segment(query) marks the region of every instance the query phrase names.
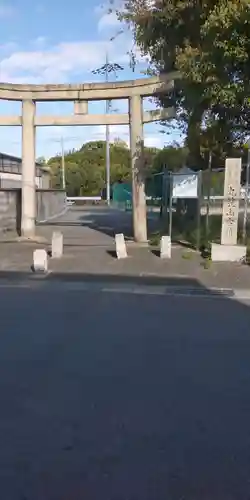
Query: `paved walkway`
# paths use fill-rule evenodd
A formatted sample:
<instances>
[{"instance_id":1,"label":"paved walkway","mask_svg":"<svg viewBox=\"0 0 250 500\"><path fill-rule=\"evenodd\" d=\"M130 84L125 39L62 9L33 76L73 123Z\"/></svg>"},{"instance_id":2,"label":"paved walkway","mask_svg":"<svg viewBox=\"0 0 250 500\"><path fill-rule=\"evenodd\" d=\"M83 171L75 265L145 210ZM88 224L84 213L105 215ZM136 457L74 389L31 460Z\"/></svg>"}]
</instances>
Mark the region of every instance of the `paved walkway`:
<instances>
[{"instance_id":1,"label":"paved walkway","mask_svg":"<svg viewBox=\"0 0 250 500\"><path fill-rule=\"evenodd\" d=\"M239 288L250 289L250 268L241 264L211 264L208 270L204 268L204 262L198 254L187 250L181 247L174 247L171 260L161 260L158 255L149 248L139 247L132 242L131 219L131 214L101 207L80 208L74 207L58 220L52 221L48 224L39 226L37 230L38 235L46 238L50 243L53 231L58 230L62 231L64 236L64 255L62 259L58 260L51 259L49 265L51 271L56 275L66 274L74 279L80 276L85 280L93 276L103 281L110 276L123 277L128 276L159 278L166 284L173 277L178 278L185 283L185 278L191 278L207 287ZM42 247L43 245L36 243L16 243L9 234L0 244L0 271L18 271L29 272L32 261L32 255L34 248ZM123 232L127 240L129 259L118 261L114 256L114 236L115 232ZM152 230L157 225L157 214L149 214L149 226ZM44 246L49 250L49 243Z\"/></svg>"}]
</instances>

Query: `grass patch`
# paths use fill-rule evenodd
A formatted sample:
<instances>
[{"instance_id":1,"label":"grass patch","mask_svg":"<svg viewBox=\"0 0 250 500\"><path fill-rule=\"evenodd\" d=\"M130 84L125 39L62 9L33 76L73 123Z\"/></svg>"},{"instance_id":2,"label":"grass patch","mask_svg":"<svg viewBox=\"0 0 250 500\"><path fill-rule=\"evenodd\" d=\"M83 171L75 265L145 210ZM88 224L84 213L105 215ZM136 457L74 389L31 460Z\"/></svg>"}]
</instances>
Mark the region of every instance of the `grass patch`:
<instances>
[{"instance_id":1,"label":"grass patch","mask_svg":"<svg viewBox=\"0 0 250 500\"><path fill-rule=\"evenodd\" d=\"M204 259L200 264L202 268L203 267L205 269L209 269L211 268L212 262L210 258L208 258Z\"/></svg>"},{"instance_id":2,"label":"grass patch","mask_svg":"<svg viewBox=\"0 0 250 500\"><path fill-rule=\"evenodd\" d=\"M199 225L197 219L193 218L187 218L183 217L183 220L177 218L177 215L173 220L173 240L178 241L183 241L192 248L194 248L201 251L205 248L210 250L211 242L219 243L221 236L221 227L222 219L221 215L214 215L209 217L209 223L208 234L206 228L206 217L203 215L201 215Z\"/></svg>"},{"instance_id":3,"label":"grass patch","mask_svg":"<svg viewBox=\"0 0 250 500\"><path fill-rule=\"evenodd\" d=\"M193 255L191 251L185 251L187 252L183 252L182 255L182 259L187 260L191 260L193 256Z\"/></svg>"},{"instance_id":4,"label":"grass patch","mask_svg":"<svg viewBox=\"0 0 250 500\"><path fill-rule=\"evenodd\" d=\"M152 246L159 246L160 244L161 239L162 235L160 231L159 231L152 233L149 239L149 244Z\"/></svg>"}]
</instances>

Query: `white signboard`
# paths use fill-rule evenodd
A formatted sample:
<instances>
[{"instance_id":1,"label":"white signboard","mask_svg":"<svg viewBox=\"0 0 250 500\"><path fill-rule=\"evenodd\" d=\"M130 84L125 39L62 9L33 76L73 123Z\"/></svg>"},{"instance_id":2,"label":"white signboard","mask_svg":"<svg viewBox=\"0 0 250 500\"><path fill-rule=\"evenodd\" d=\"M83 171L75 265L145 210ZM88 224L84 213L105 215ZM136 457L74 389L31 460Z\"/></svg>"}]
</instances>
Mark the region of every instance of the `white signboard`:
<instances>
[{"instance_id":1,"label":"white signboard","mask_svg":"<svg viewBox=\"0 0 250 500\"><path fill-rule=\"evenodd\" d=\"M172 197L175 198L197 198L198 196L198 176L195 172L195 174L174 174L173 177L173 184Z\"/></svg>"}]
</instances>

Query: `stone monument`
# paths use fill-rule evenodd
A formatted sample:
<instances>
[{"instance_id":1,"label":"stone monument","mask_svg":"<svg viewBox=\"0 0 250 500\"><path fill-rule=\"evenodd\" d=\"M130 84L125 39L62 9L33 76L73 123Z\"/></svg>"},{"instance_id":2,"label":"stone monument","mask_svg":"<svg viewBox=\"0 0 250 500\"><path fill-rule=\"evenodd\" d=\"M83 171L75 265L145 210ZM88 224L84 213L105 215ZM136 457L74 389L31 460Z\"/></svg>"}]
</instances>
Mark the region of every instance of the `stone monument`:
<instances>
[{"instance_id":1,"label":"stone monument","mask_svg":"<svg viewBox=\"0 0 250 500\"><path fill-rule=\"evenodd\" d=\"M222 217L221 240L221 245L236 245L237 243L238 222L239 212L240 186L241 174L241 158L235 159L226 159L225 171L224 190L223 212Z\"/></svg>"},{"instance_id":2,"label":"stone monument","mask_svg":"<svg viewBox=\"0 0 250 500\"><path fill-rule=\"evenodd\" d=\"M211 257L213 261L239 261L245 258L246 254L246 246L237 245L238 222L239 216L239 206L241 182L241 173L242 163L241 158L227 158L225 165L224 196L222 217L221 238L221 245L212 243L212 248Z\"/></svg>"}]
</instances>

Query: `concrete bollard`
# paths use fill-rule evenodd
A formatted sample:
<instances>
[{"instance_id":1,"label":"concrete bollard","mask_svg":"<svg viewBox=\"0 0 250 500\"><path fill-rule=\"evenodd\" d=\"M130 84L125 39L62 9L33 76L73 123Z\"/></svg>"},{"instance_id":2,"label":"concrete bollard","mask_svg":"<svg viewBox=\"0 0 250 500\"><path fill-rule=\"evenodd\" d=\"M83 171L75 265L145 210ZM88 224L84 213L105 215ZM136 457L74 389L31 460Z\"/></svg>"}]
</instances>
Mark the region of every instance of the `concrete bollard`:
<instances>
[{"instance_id":1,"label":"concrete bollard","mask_svg":"<svg viewBox=\"0 0 250 500\"><path fill-rule=\"evenodd\" d=\"M160 257L163 258L171 258L171 240L170 236L162 236L161 240L160 249Z\"/></svg>"},{"instance_id":2,"label":"concrete bollard","mask_svg":"<svg viewBox=\"0 0 250 500\"><path fill-rule=\"evenodd\" d=\"M35 249L33 253L33 271L36 272L44 273L48 272L48 260L47 251L44 249Z\"/></svg>"},{"instance_id":3,"label":"concrete bollard","mask_svg":"<svg viewBox=\"0 0 250 500\"><path fill-rule=\"evenodd\" d=\"M122 234L117 234L115 235L116 253L118 259L122 259L127 258L127 251L124 236L124 234L120 233Z\"/></svg>"},{"instance_id":4,"label":"concrete bollard","mask_svg":"<svg viewBox=\"0 0 250 500\"><path fill-rule=\"evenodd\" d=\"M60 232L54 231L52 237L51 254L52 258L61 258L63 254L63 234Z\"/></svg>"}]
</instances>

